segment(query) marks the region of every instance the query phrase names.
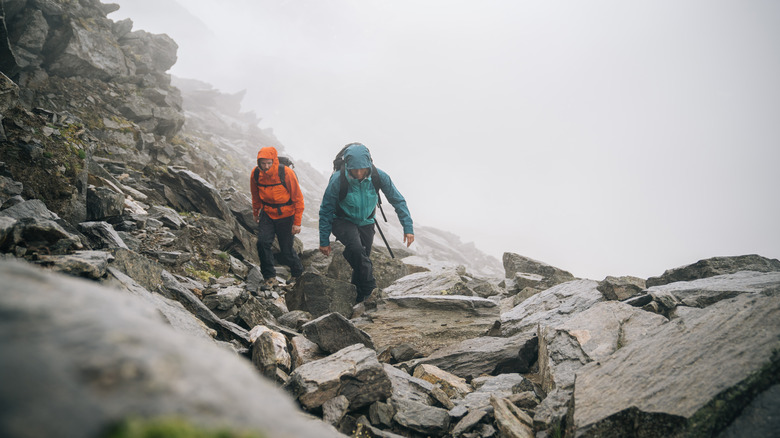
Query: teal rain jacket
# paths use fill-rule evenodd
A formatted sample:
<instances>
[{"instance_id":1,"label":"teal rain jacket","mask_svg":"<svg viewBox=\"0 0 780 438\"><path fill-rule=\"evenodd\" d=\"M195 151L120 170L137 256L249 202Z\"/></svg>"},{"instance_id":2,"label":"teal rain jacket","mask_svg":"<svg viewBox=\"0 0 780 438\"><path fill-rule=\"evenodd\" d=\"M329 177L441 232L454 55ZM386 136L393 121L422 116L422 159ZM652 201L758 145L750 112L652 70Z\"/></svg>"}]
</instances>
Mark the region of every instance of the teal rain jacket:
<instances>
[{"instance_id":1,"label":"teal rain jacket","mask_svg":"<svg viewBox=\"0 0 780 438\"><path fill-rule=\"evenodd\" d=\"M375 211L378 200L378 195L373 185L373 179L378 177L380 189L395 210L403 229L404 234L413 234L413 223L404 198L393 184L389 175L380 169L376 169L376 175L372 171L363 181L359 181L351 176L348 171L352 169L373 168L369 150L363 144L356 144L346 149L344 156L346 172L346 179L349 186L347 194L343 200L339 201L339 194L341 187L341 172L337 171L332 174L324 194L319 214L320 246L329 246L333 220L337 215L341 216L338 206L340 206L345 218L359 226L369 225L375 223Z\"/></svg>"}]
</instances>

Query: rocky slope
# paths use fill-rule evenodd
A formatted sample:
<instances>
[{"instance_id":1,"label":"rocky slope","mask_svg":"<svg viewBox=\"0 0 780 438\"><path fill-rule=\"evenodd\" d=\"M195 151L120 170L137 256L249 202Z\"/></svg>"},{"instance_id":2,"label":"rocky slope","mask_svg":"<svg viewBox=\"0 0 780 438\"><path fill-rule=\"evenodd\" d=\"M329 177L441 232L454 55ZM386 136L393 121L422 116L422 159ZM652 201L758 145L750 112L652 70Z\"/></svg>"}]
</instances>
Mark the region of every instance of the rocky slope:
<instances>
[{"instance_id":1,"label":"rocky slope","mask_svg":"<svg viewBox=\"0 0 780 438\"><path fill-rule=\"evenodd\" d=\"M755 255L713 258L670 270L655 278L608 277L601 282L575 278L567 271L515 254L505 253L502 266L447 232L419 226L415 253L394 242L395 259L377 244L374 259L379 288L366 302L356 305L349 270L338 249L328 258L316 251L316 207L327 177L293 156L307 198L306 230L297 244L307 272L294 284L285 284L286 270L280 266L281 287L261 289L246 180L258 147L271 145L287 153L271 131L258 128L258 116L240 111L241 93L229 96L197 81L174 78L165 73L176 60L176 43L166 36L133 31L130 20L115 23L105 16L116 7L93 0L2 0L0 14L0 312L0 371L7 377L0 387L0 435L12 437L61 436L135 436L168 430L215 433L227 428L235 436L323 437L526 436L770 436L780 429L776 415L780 392L780 262ZM391 221L385 234L402 234Z\"/></svg>"}]
</instances>

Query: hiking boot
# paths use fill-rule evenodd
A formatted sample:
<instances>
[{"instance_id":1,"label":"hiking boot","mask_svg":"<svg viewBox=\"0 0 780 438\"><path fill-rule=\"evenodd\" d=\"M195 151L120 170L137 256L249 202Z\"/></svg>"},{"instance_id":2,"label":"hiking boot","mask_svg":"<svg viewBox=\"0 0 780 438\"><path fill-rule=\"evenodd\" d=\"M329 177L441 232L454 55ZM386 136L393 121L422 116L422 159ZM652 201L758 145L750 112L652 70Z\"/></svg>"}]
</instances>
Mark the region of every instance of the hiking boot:
<instances>
[{"instance_id":1,"label":"hiking boot","mask_svg":"<svg viewBox=\"0 0 780 438\"><path fill-rule=\"evenodd\" d=\"M263 284L261 286L261 290L266 291L273 289L274 287L278 285L278 280L274 277L265 280Z\"/></svg>"}]
</instances>

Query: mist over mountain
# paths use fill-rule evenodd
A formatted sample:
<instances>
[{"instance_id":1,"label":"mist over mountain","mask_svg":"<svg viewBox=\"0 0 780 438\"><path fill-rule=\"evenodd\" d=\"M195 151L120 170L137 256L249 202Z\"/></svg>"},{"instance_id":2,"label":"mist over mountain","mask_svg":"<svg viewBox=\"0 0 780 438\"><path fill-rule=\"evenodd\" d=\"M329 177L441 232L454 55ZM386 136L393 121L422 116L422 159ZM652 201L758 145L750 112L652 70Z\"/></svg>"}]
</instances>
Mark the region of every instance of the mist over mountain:
<instances>
[{"instance_id":1,"label":"mist over mountain","mask_svg":"<svg viewBox=\"0 0 780 438\"><path fill-rule=\"evenodd\" d=\"M179 55L177 42L169 36L135 29L132 21L107 18L118 6L94 0L0 0L0 334L0 407L0 437L256 436L271 437L598 437L602 436L699 437L773 436L780 427L776 413L780 395L780 260L754 254L693 260L652 277L608 276L601 281L579 278L566 269L507 250L500 262L451 232L415 223L416 242L406 249L398 219L388 210L388 222L379 221L395 257L377 236L371 256L378 287L360 304L340 242L329 257L318 251L318 208L329 175L287 149L271 127L260 127L263 115L243 110L246 91L223 92L203 80L170 76ZM284 265L278 265L275 285L266 283L258 265L256 226L252 218L249 178L259 147L272 146L292 159L305 196L304 231L294 241L305 271L297 280ZM160 2L169 13L180 13L175 2Z\"/></svg>"}]
</instances>

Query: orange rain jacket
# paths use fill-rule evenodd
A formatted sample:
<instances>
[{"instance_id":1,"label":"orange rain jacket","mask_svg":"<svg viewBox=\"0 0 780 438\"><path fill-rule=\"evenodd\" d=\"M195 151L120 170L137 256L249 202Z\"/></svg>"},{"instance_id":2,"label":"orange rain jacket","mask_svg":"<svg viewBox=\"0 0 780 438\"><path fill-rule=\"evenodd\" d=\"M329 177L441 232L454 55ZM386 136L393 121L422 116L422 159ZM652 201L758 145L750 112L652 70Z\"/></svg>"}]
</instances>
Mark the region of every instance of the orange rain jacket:
<instances>
[{"instance_id":1,"label":"orange rain jacket","mask_svg":"<svg viewBox=\"0 0 780 438\"><path fill-rule=\"evenodd\" d=\"M258 154L258 159L273 159L273 164L267 172L263 172L259 167L255 167L250 175L250 188L252 196L253 214L257 218L261 209L272 219L280 219L295 215L293 225L300 227L304 208L304 198L295 172L289 167L285 167L285 179L286 187L282 185L278 172L279 168L278 154L274 147L263 147ZM278 208L267 204L283 204L292 201L291 205L283 205ZM254 177L255 169L259 172L257 182Z\"/></svg>"}]
</instances>

